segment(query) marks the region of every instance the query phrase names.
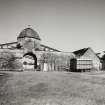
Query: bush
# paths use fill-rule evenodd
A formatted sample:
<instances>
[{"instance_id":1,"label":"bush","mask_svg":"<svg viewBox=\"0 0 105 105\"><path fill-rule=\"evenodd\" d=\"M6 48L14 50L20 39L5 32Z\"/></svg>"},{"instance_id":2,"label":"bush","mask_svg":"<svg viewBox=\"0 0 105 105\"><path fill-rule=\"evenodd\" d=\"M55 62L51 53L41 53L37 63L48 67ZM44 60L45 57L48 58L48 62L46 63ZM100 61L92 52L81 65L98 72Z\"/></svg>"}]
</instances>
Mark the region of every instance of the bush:
<instances>
[{"instance_id":1,"label":"bush","mask_svg":"<svg viewBox=\"0 0 105 105\"><path fill-rule=\"evenodd\" d=\"M14 70L21 69L22 68L22 64L19 60L19 59L16 58L14 53L13 53L9 51L2 51L4 52L0 52L0 69L3 70Z\"/></svg>"}]
</instances>

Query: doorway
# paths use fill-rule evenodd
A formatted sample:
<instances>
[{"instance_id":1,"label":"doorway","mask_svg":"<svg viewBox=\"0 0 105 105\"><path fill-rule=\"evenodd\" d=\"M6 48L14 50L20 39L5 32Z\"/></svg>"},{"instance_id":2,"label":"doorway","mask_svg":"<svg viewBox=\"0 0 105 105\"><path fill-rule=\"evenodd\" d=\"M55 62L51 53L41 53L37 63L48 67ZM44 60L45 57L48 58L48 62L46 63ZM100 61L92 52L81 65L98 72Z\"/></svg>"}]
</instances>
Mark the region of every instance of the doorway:
<instances>
[{"instance_id":1,"label":"doorway","mask_svg":"<svg viewBox=\"0 0 105 105\"><path fill-rule=\"evenodd\" d=\"M34 69L38 68L37 67L37 59L36 55L31 52L29 53L24 54L23 59L23 68L27 70Z\"/></svg>"}]
</instances>

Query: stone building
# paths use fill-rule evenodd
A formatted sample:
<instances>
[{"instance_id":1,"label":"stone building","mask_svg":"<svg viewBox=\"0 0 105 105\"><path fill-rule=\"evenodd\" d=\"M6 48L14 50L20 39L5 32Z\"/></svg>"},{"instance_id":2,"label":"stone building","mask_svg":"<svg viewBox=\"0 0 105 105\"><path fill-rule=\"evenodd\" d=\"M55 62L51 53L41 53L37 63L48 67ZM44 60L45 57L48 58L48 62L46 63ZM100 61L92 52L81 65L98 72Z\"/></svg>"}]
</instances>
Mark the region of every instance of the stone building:
<instances>
[{"instance_id":1,"label":"stone building","mask_svg":"<svg viewBox=\"0 0 105 105\"><path fill-rule=\"evenodd\" d=\"M75 57L76 56L72 53L65 53L58 50L42 44L41 41L41 39L37 32L31 28L27 28L23 30L22 30L19 35L18 34L17 40L18 41L9 43L1 44L0 45L0 52L9 52L14 53L14 54L19 62L23 65L22 66L20 69L29 70L37 70L39 69L45 71L51 70L49 71L61 69L60 67L64 66L63 67L63 70L65 65L66 66L68 65L69 67L69 62L71 58ZM68 67L65 67L66 68Z\"/></svg>"}]
</instances>

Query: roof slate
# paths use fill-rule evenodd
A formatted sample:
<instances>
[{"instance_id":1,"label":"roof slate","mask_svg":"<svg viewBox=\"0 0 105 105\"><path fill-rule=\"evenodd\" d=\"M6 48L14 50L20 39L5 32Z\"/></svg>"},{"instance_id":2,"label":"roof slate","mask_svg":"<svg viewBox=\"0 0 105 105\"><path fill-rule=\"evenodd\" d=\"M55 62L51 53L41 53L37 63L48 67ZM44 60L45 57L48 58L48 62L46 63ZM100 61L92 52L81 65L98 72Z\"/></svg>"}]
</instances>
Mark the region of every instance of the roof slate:
<instances>
[{"instance_id":1,"label":"roof slate","mask_svg":"<svg viewBox=\"0 0 105 105\"><path fill-rule=\"evenodd\" d=\"M37 32L31 28L27 28L23 30L22 31L17 38L22 38L27 37L34 38L40 40L41 40Z\"/></svg>"},{"instance_id":2,"label":"roof slate","mask_svg":"<svg viewBox=\"0 0 105 105\"><path fill-rule=\"evenodd\" d=\"M90 48L84 48L73 52L76 56L80 56L84 55L84 53Z\"/></svg>"}]
</instances>

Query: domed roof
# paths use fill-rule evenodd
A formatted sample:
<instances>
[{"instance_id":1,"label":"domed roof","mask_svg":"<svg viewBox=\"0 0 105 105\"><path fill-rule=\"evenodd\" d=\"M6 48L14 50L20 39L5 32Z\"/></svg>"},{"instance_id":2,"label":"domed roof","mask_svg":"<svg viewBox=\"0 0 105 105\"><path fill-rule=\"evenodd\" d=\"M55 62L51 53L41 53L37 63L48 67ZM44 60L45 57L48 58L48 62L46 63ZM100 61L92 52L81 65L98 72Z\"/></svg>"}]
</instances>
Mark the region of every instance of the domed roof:
<instances>
[{"instance_id":1,"label":"domed roof","mask_svg":"<svg viewBox=\"0 0 105 105\"><path fill-rule=\"evenodd\" d=\"M23 30L22 31L17 38L18 40L18 38L22 38L26 37L33 38L40 40L41 40L37 32L35 31L31 28L27 28Z\"/></svg>"}]
</instances>

